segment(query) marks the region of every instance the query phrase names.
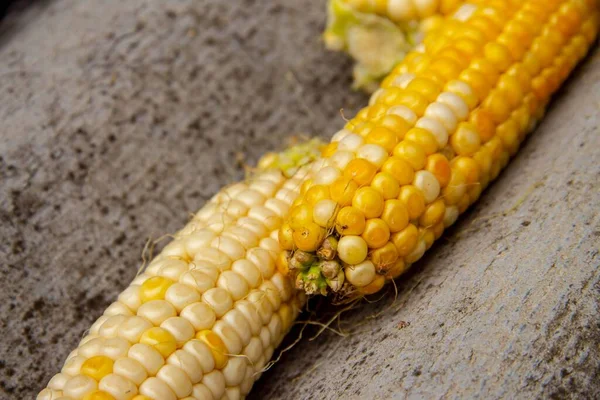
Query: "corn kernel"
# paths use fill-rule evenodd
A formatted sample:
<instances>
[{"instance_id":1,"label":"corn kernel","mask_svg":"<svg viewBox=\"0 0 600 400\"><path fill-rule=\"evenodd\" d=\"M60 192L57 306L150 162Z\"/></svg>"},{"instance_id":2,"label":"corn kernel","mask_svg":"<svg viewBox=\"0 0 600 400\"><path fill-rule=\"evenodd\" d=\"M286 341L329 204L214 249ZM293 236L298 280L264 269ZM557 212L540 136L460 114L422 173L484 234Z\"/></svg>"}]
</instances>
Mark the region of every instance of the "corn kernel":
<instances>
[{"instance_id":1,"label":"corn kernel","mask_svg":"<svg viewBox=\"0 0 600 400\"><path fill-rule=\"evenodd\" d=\"M227 350L225 344L219 335L218 335L211 330L202 330L196 334L196 338L206 345L209 349L214 359L216 369L222 369L226 365L228 361Z\"/></svg>"},{"instance_id":2,"label":"corn kernel","mask_svg":"<svg viewBox=\"0 0 600 400\"><path fill-rule=\"evenodd\" d=\"M382 247L388 242L390 235L390 231L388 226L385 221L379 218L371 218L366 221L365 228L361 236L364 240L369 248L373 249Z\"/></svg>"},{"instance_id":3,"label":"corn kernel","mask_svg":"<svg viewBox=\"0 0 600 400\"><path fill-rule=\"evenodd\" d=\"M398 183L400 186L408 184L412 182L414 177L414 171L412 167L408 162L403 159L399 157L389 157L386 161L382 167L382 172L390 174Z\"/></svg>"},{"instance_id":4,"label":"corn kernel","mask_svg":"<svg viewBox=\"0 0 600 400\"><path fill-rule=\"evenodd\" d=\"M397 248L400 257L404 257L410 254L415 248L419 239L419 235L417 227L413 224L409 224L408 226L401 231L395 233L391 236L391 240Z\"/></svg>"},{"instance_id":5,"label":"corn kernel","mask_svg":"<svg viewBox=\"0 0 600 400\"><path fill-rule=\"evenodd\" d=\"M365 216L363 212L351 206L348 206L341 208L336 217L336 229L339 234L343 236L346 235L360 235L364 230L366 222Z\"/></svg>"},{"instance_id":6,"label":"corn kernel","mask_svg":"<svg viewBox=\"0 0 600 400\"><path fill-rule=\"evenodd\" d=\"M362 262L367 257L368 247L365 241L359 236L344 236L339 239L338 245L338 254L340 259L344 262L351 265L357 264Z\"/></svg>"},{"instance_id":7,"label":"corn kernel","mask_svg":"<svg viewBox=\"0 0 600 400\"><path fill-rule=\"evenodd\" d=\"M86 360L81 367L81 373L90 377L96 380L96 381L100 381L103 377L113 372L114 361L108 357L100 355L102 356L95 356Z\"/></svg>"}]
</instances>

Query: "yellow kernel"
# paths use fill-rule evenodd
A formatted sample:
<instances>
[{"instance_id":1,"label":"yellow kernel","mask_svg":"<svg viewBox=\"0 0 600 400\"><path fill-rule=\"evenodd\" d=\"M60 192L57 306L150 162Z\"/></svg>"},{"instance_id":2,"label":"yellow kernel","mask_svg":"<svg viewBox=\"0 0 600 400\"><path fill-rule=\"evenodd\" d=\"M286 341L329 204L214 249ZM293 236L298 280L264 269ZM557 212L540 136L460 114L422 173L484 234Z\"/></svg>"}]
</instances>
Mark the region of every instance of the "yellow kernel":
<instances>
[{"instance_id":1,"label":"yellow kernel","mask_svg":"<svg viewBox=\"0 0 600 400\"><path fill-rule=\"evenodd\" d=\"M364 295L370 295L379 292L383 287L385 283L385 277L381 275L376 275L374 279L370 283L365 286L361 287L358 288L358 292Z\"/></svg>"},{"instance_id":2,"label":"yellow kernel","mask_svg":"<svg viewBox=\"0 0 600 400\"><path fill-rule=\"evenodd\" d=\"M412 167L408 162L403 159L399 157L389 157L386 161L381 168L382 172L390 174L398 183L400 185L405 185L411 183L414 177L414 171Z\"/></svg>"},{"instance_id":3,"label":"yellow kernel","mask_svg":"<svg viewBox=\"0 0 600 400\"><path fill-rule=\"evenodd\" d=\"M425 129L416 127L407 132L405 136L405 140L413 142L417 144L422 148L426 155L432 154L438 150L438 143L435 137L432 133Z\"/></svg>"},{"instance_id":4,"label":"yellow kernel","mask_svg":"<svg viewBox=\"0 0 600 400\"><path fill-rule=\"evenodd\" d=\"M431 229L427 229L423 228L419 230L420 232L421 239L425 244L425 249L428 250L433 244L435 240L435 236Z\"/></svg>"},{"instance_id":5,"label":"yellow kernel","mask_svg":"<svg viewBox=\"0 0 600 400\"><path fill-rule=\"evenodd\" d=\"M90 393L89 393L83 397L83 400L116 400L113 396L106 392L98 390L95 391Z\"/></svg>"},{"instance_id":6,"label":"yellow kernel","mask_svg":"<svg viewBox=\"0 0 600 400\"><path fill-rule=\"evenodd\" d=\"M338 245L338 255L341 260L346 263L352 265L360 263L365 260L368 252L368 247L365 241L359 236L344 236L339 239Z\"/></svg>"},{"instance_id":7,"label":"yellow kernel","mask_svg":"<svg viewBox=\"0 0 600 400\"><path fill-rule=\"evenodd\" d=\"M312 222L313 219L312 210L313 209L311 205L305 203L293 207L290 211L289 224L292 229L296 230L300 229L308 223Z\"/></svg>"},{"instance_id":8,"label":"yellow kernel","mask_svg":"<svg viewBox=\"0 0 600 400\"><path fill-rule=\"evenodd\" d=\"M384 245L384 246L372 251L370 257L372 261L375 265L377 273L384 274L388 272L391 267L395 264L398 259L398 251L395 246L391 241Z\"/></svg>"},{"instance_id":9,"label":"yellow kernel","mask_svg":"<svg viewBox=\"0 0 600 400\"><path fill-rule=\"evenodd\" d=\"M373 249L382 247L388 242L390 235L390 231L386 223L382 219L378 218L371 218L366 221L365 228L361 236L365 241L368 247Z\"/></svg>"},{"instance_id":10,"label":"yellow kernel","mask_svg":"<svg viewBox=\"0 0 600 400\"><path fill-rule=\"evenodd\" d=\"M391 199L386 201L384 205L384 209L382 213L381 218L387 225L391 233L395 233L405 228L408 224L409 220L409 216L407 208L403 202L399 200L395 199Z\"/></svg>"},{"instance_id":11,"label":"yellow kernel","mask_svg":"<svg viewBox=\"0 0 600 400\"><path fill-rule=\"evenodd\" d=\"M460 64L456 61L450 58L446 57L440 57L430 64L429 70L442 76L445 81L449 81L456 78L460 73L462 69Z\"/></svg>"},{"instance_id":12,"label":"yellow kernel","mask_svg":"<svg viewBox=\"0 0 600 400\"><path fill-rule=\"evenodd\" d=\"M397 140L401 140L404 136L406 132L410 129L411 125L407 120L398 115L394 114L387 114L380 122L381 127L385 128L394 134Z\"/></svg>"},{"instance_id":13,"label":"yellow kernel","mask_svg":"<svg viewBox=\"0 0 600 400\"><path fill-rule=\"evenodd\" d=\"M383 211L384 201L383 196L379 192L374 189L370 187L362 187L357 190L353 198L352 202L352 206L357 209L363 212L366 218L372 218L379 217Z\"/></svg>"},{"instance_id":14,"label":"yellow kernel","mask_svg":"<svg viewBox=\"0 0 600 400\"><path fill-rule=\"evenodd\" d=\"M414 224L409 224L406 228L401 231L395 233L391 236L391 240L397 248L400 257L404 257L411 253L415 248L417 244L419 237L419 233L417 228Z\"/></svg>"},{"instance_id":15,"label":"yellow kernel","mask_svg":"<svg viewBox=\"0 0 600 400\"><path fill-rule=\"evenodd\" d=\"M354 195L358 188L358 184L350 178L344 177L339 177L330 187L330 195L331 199L343 207L352 204L352 200Z\"/></svg>"},{"instance_id":16,"label":"yellow kernel","mask_svg":"<svg viewBox=\"0 0 600 400\"><path fill-rule=\"evenodd\" d=\"M404 204L407 210L409 216L411 220L417 218L421 215L425 208L425 199L423 193L419 189L412 185L404 185L400 190L399 198Z\"/></svg>"},{"instance_id":17,"label":"yellow kernel","mask_svg":"<svg viewBox=\"0 0 600 400\"><path fill-rule=\"evenodd\" d=\"M479 166L477 162L471 157L459 156L452 160L451 167L460 171L464 175L465 179L465 183L469 186L473 185L479 181L480 173Z\"/></svg>"},{"instance_id":18,"label":"yellow kernel","mask_svg":"<svg viewBox=\"0 0 600 400\"><path fill-rule=\"evenodd\" d=\"M417 77L410 82L407 87L407 90L411 90L416 92L420 94L426 98L430 102L434 101L439 94L441 90L440 86L429 79L425 78Z\"/></svg>"},{"instance_id":19,"label":"yellow kernel","mask_svg":"<svg viewBox=\"0 0 600 400\"><path fill-rule=\"evenodd\" d=\"M400 187L397 180L390 174L386 172L379 172L373 179L371 183L371 187L381 193L385 201L386 200L398 197Z\"/></svg>"},{"instance_id":20,"label":"yellow kernel","mask_svg":"<svg viewBox=\"0 0 600 400\"><path fill-rule=\"evenodd\" d=\"M447 158L443 154L438 153L428 156L427 159L425 169L433 174L439 183L440 187L446 187L450 179L451 170L450 169L450 164Z\"/></svg>"},{"instance_id":21,"label":"yellow kernel","mask_svg":"<svg viewBox=\"0 0 600 400\"><path fill-rule=\"evenodd\" d=\"M472 155L480 148L481 144L480 136L473 125L466 122L460 123L455 134L450 137L450 143L457 155Z\"/></svg>"},{"instance_id":22,"label":"yellow kernel","mask_svg":"<svg viewBox=\"0 0 600 400\"><path fill-rule=\"evenodd\" d=\"M294 246L293 235L294 230L289 224L285 223L281 227L278 233L278 238L280 246L285 250L292 250Z\"/></svg>"},{"instance_id":23,"label":"yellow kernel","mask_svg":"<svg viewBox=\"0 0 600 400\"><path fill-rule=\"evenodd\" d=\"M398 141L398 136L394 132L387 128L382 126L374 128L368 135L366 138L366 144L374 144L378 145L382 147L389 153L391 153Z\"/></svg>"},{"instance_id":24,"label":"yellow kernel","mask_svg":"<svg viewBox=\"0 0 600 400\"><path fill-rule=\"evenodd\" d=\"M469 85L473 90L480 101L486 98L490 90L491 85L488 81L483 73L472 68L468 68L460 74L459 79L463 81Z\"/></svg>"},{"instance_id":25,"label":"yellow kernel","mask_svg":"<svg viewBox=\"0 0 600 400\"><path fill-rule=\"evenodd\" d=\"M164 299L167 290L171 285L175 283L173 280L163 277L159 276L155 276L147 280L141 285L140 290L140 298L143 304L144 303L154 300L160 300Z\"/></svg>"},{"instance_id":26,"label":"yellow kernel","mask_svg":"<svg viewBox=\"0 0 600 400\"><path fill-rule=\"evenodd\" d=\"M296 247L301 250L309 252L315 251L319 246L324 238L325 234L325 230L314 222L311 222L306 224L300 228L294 231L293 236L294 242Z\"/></svg>"},{"instance_id":27,"label":"yellow kernel","mask_svg":"<svg viewBox=\"0 0 600 400\"><path fill-rule=\"evenodd\" d=\"M404 262L404 259L400 258L388 269L388 271L385 276L388 279L395 279L403 273L408 269L408 265Z\"/></svg>"},{"instance_id":28,"label":"yellow kernel","mask_svg":"<svg viewBox=\"0 0 600 400\"><path fill-rule=\"evenodd\" d=\"M339 234L343 236L346 235L359 235L363 232L365 227L366 221L364 214L359 210L350 206L348 206L341 209L338 213L336 219L336 229Z\"/></svg>"},{"instance_id":29,"label":"yellow kernel","mask_svg":"<svg viewBox=\"0 0 600 400\"><path fill-rule=\"evenodd\" d=\"M418 116L422 116L428 104L427 100L424 96L419 93L412 91L400 91L393 101L394 102L388 103L391 105L403 105L409 108Z\"/></svg>"},{"instance_id":30,"label":"yellow kernel","mask_svg":"<svg viewBox=\"0 0 600 400\"><path fill-rule=\"evenodd\" d=\"M405 140L396 145L393 152L393 155L406 161L415 170L419 170L424 167L426 158L426 154L423 148L418 144L414 142Z\"/></svg>"},{"instance_id":31,"label":"yellow kernel","mask_svg":"<svg viewBox=\"0 0 600 400\"><path fill-rule=\"evenodd\" d=\"M314 185L309 189L304 196L304 200L311 205L313 205L320 201L320 200L329 199L329 190L328 186L324 185Z\"/></svg>"},{"instance_id":32,"label":"yellow kernel","mask_svg":"<svg viewBox=\"0 0 600 400\"><path fill-rule=\"evenodd\" d=\"M88 359L82 364L80 370L81 374L86 375L98 381L99 381L105 376L112 373L114 364L113 360L106 356L101 355L95 356Z\"/></svg>"},{"instance_id":33,"label":"yellow kernel","mask_svg":"<svg viewBox=\"0 0 600 400\"><path fill-rule=\"evenodd\" d=\"M497 42L490 42L485 45L484 50L484 54L487 60L491 62L502 72L509 68L513 61L511 54L507 47Z\"/></svg>"},{"instance_id":34,"label":"yellow kernel","mask_svg":"<svg viewBox=\"0 0 600 400\"><path fill-rule=\"evenodd\" d=\"M452 168L451 176L449 184L442 191L442 197L446 204L450 205L457 204L460 200L466 191L466 180L464 174L460 170Z\"/></svg>"},{"instance_id":35,"label":"yellow kernel","mask_svg":"<svg viewBox=\"0 0 600 400\"><path fill-rule=\"evenodd\" d=\"M222 339L217 334L210 330L202 330L196 334L196 338L208 346L211 352L215 362L214 368L218 370L223 369L227 364L228 360L227 349Z\"/></svg>"},{"instance_id":36,"label":"yellow kernel","mask_svg":"<svg viewBox=\"0 0 600 400\"><path fill-rule=\"evenodd\" d=\"M373 164L367 160L362 158L357 158L350 161L344 170L344 177L349 178L353 180L360 186L369 184L375 175L377 171L377 167Z\"/></svg>"},{"instance_id":37,"label":"yellow kernel","mask_svg":"<svg viewBox=\"0 0 600 400\"><path fill-rule=\"evenodd\" d=\"M144 332L140 338L140 343L146 344L152 346L165 358L166 358L177 349L177 344L176 340L172 334L168 331L160 327L154 327Z\"/></svg>"},{"instance_id":38,"label":"yellow kernel","mask_svg":"<svg viewBox=\"0 0 600 400\"><path fill-rule=\"evenodd\" d=\"M440 223L443 219L445 211L445 204L443 199L439 199L427 206L424 212L421 216L419 220L419 224L424 227L431 227Z\"/></svg>"},{"instance_id":39,"label":"yellow kernel","mask_svg":"<svg viewBox=\"0 0 600 400\"><path fill-rule=\"evenodd\" d=\"M338 146L338 142L330 142L330 143L324 146L321 151L321 156L325 158L330 157L336 152Z\"/></svg>"},{"instance_id":40,"label":"yellow kernel","mask_svg":"<svg viewBox=\"0 0 600 400\"><path fill-rule=\"evenodd\" d=\"M479 134L481 142L485 143L491 139L495 134L495 130L496 124L494 123L492 114L488 111L481 108L479 108L472 112L469 118L469 122L473 125L475 129Z\"/></svg>"}]
</instances>

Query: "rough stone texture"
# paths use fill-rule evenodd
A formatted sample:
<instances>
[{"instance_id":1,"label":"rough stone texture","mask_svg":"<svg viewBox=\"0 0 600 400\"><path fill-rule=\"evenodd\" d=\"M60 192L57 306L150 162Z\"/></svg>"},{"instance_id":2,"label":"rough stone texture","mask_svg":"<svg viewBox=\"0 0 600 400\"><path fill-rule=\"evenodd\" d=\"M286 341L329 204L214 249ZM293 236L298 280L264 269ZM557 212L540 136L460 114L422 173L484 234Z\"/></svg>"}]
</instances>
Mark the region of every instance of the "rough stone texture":
<instances>
[{"instance_id":1,"label":"rough stone texture","mask_svg":"<svg viewBox=\"0 0 600 400\"><path fill-rule=\"evenodd\" d=\"M318 38L324 22L324 1L116 1L36 1L9 14L0 25L0 183L0 398L31 399L61 364L85 330L135 274L146 240L175 230L221 186L243 176L243 160L252 164L262 152L280 147L291 133L328 135L341 125L340 107L350 114L365 102L365 96L350 91L350 64L344 56L325 52ZM391 291L381 299L342 314L341 326L351 333L344 338L327 331L312 342L316 327L305 328L302 339L256 385L252 398L496 398L569 397L592 398L600 396L599 248L600 142L598 128L600 100L600 61L597 50L557 99L544 123L484 197L399 285L397 300ZM332 314L336 309L318 305L319 313ZM291 333L288 345L300 332L300 326ZM401 321L411 324L400 330Z\"/></svg>"}]
</instances>

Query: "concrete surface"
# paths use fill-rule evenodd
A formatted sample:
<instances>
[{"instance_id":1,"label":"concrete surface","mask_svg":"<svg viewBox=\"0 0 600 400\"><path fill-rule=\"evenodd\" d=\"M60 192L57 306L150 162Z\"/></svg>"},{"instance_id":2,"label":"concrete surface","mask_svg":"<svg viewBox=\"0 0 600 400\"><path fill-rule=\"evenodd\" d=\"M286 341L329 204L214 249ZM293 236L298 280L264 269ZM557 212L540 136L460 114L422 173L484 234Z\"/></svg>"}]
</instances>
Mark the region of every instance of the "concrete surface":
<instances>
[{"instance_id":1,"label":"concrete surface","mask_svg":"<svg viewBox=\"0 0 600 400\"><path fill-rule=\"evenodd\" d=\"M291 133L328 135L341 125L340 107L349 115L365 101L364 95L350 92L350 62L342 55L325 52L318 38L324 23L324 1L116 1L37 1L8 15L0 25L0 298L0 399L31 399L61 364L86 329L135 274L146 239L174 231L222 185L244 175L239 153L251 164L263 152L280 147ZM473 208L399 285L397 300L391 291L378 301L341 314L346 338L329 331L310 342L319 327L293 330L288 345L301 331L304 337L256 384L252 398L590 398L600 397L600 259L599 255L600 230L600 133L598 129L600 102L600 59L596 50L555 101L546 120L502 176ZM313 304L321 315L334 314L335 308Z\"/></svg>"}]
</instances>

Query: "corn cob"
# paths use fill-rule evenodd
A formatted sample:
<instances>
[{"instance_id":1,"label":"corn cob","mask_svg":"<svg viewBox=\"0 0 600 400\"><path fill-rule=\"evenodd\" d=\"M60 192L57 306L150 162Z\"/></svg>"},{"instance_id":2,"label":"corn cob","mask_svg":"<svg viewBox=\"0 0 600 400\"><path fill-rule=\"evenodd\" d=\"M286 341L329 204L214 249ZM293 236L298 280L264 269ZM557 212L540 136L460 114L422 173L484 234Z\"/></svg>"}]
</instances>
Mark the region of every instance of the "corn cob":
<instances>
[{"instance_id":1,"label":"corn cob","mask_svg":"<svg viewBox=\"0 0 600 400\"><path fill-rule=\"evenodd\" d=\"M304 182L301 192L279 234L279 242L288 252L278 258L279 267L295 277L296 285L309 294L335 292L343 298L371 294L380 290L386 281L397 277L419 259L468 206L478 199L482 191L500 172L541 117L550 98L594 41L598 31L598 4L593 0L562 0L496 1L469 1L469 11L460 19L448 19L398 65L372 96L368 107L363 109L337 133L324 151L324 158L312 165L313 178Z\"/></svg>"},{"instance_id":2,"label":"corn cob","mask_svg":"<svg viewBox=\"0 0 600 400\"><path fill-rule=\"evenodd\" d=\"M425 34L439 25L443 17L453 12L465 1L463 0L330 0L329 4L327 30L323 33L326 46L333 50L345 50L357 61L354 68L354 86L371 92L378 88L380 80L392 70L395 65L401 61L409 50L422 41ZM456 17L460 18L460 10Z\"/></svg>"},{"instance_id":3,"label":"corn cob","mask_svg":"<svg viewBox=\"0 0 600 400\"><path fill-rule=\"evenodd\" d=\"M117 400L238 399L244 397L269 361L275 349L291 326L304 302L304 294L294 290L292 282L275 268L275 259L281 251L277 241L277 231L308 170L300 166L311 161L319 152L320 143L314 140L263 160L266 171L258 173L251 181L227 187L207 203L133 282L92 326L77 348L68 357L60 373L56 374L36 399L43 400Z\"/></svg>"}]
</instances>

